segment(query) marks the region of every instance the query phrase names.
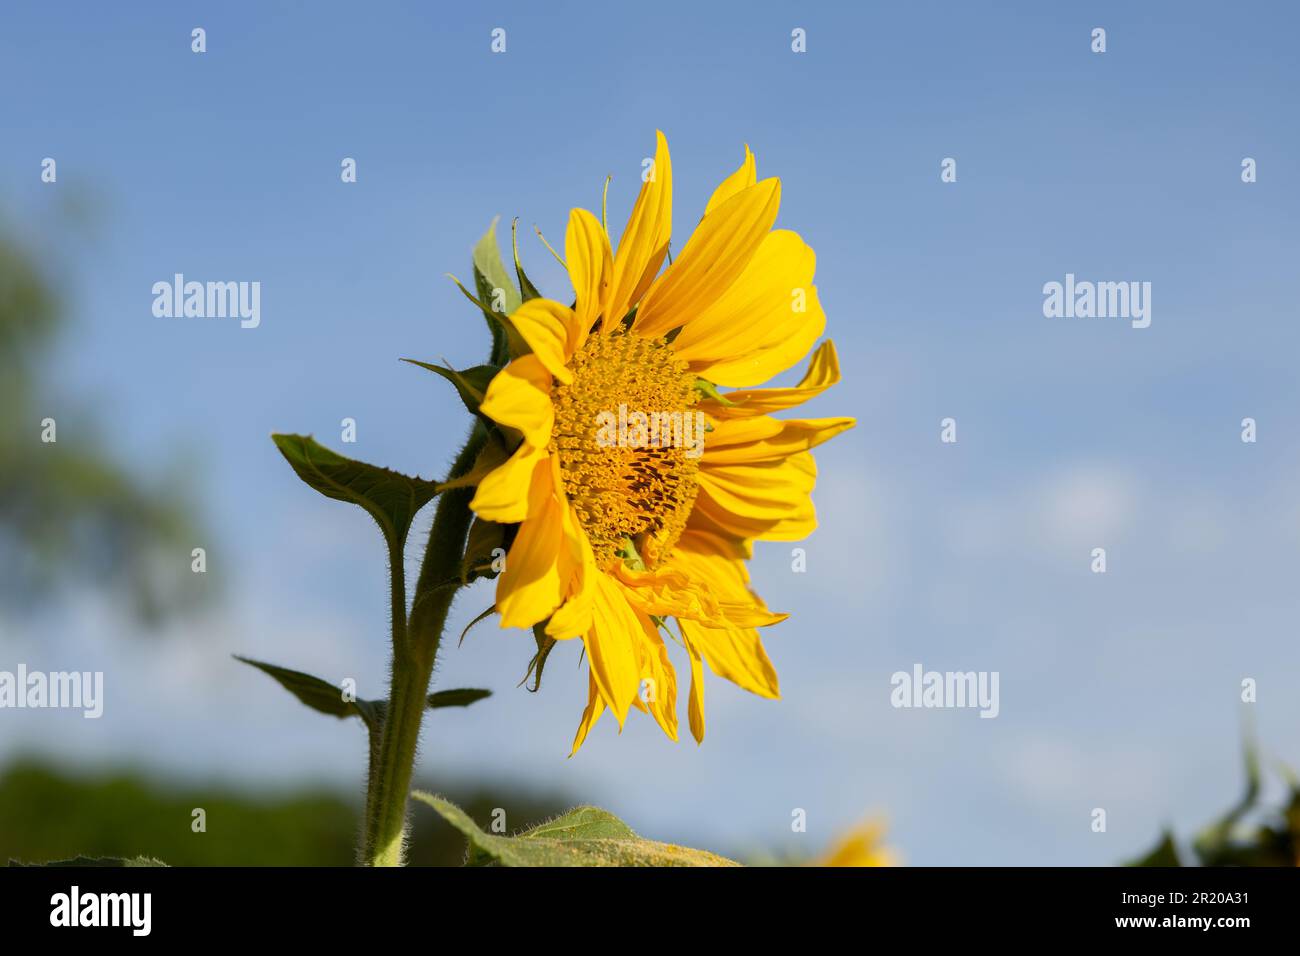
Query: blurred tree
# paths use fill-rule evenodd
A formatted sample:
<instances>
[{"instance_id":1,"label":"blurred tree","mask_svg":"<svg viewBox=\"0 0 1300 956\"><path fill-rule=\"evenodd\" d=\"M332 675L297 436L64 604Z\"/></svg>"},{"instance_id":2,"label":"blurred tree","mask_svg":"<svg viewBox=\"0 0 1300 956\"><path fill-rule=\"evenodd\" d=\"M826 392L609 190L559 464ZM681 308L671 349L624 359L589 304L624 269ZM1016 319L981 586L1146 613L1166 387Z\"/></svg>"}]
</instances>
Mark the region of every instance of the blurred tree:
<instances>
[{"instance_id":1,"label":"blurred tree","mask_svg":"<svg viewBox=\"0 0 1300 956\"><path fill-rule=\"evenodd\" d=\"M183 482L172 476L145 480L112 455L93 416L57 387L65 384L45 365L51 350L67 325L62 304L29 253L0 231L0 603L11 609L30 609L60 586L87 583L123 599L149 623L205 594L203 576L190 573L191 542L198 540L191 517L195 512ZM43 421L54 419L53 442Z\"/></svg>"}]
</instances>

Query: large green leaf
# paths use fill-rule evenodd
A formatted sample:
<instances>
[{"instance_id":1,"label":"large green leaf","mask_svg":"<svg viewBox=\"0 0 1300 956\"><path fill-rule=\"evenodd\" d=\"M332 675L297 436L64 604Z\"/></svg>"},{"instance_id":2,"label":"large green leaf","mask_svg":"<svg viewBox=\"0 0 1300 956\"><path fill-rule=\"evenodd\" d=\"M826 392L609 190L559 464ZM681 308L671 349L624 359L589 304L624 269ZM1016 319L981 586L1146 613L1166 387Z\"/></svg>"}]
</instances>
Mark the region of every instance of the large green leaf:
<instances>
[{"instance_id":1,"label":"large green leaf","mask_svg":"<svg viewBox=\"0 0 1300 956\"><path fill-rule=\"evenodd\" d=\"M737 866L735 862L708 852L644 839L614 815L595 807L580 807L516 836L493 835L482 831L467 814L453 803L435 795L417 791L412 795L431 807L468 838L468 865L538 866Z\"/></svg>"},{"instance_id":2,"label":"large green leaf","mask_svg":"<svg viewBox=\"0 0 1300 956\"><path fill-rule=\"evenodd\" d=\"M440 486L436 483L344 457L322 446L309 436L274 433L273 441L299 477L310 486L327 497L359 505L374 517L393 551L399 551L404 544L414 515L440 491Z\"/></svg>"}]
</instances>

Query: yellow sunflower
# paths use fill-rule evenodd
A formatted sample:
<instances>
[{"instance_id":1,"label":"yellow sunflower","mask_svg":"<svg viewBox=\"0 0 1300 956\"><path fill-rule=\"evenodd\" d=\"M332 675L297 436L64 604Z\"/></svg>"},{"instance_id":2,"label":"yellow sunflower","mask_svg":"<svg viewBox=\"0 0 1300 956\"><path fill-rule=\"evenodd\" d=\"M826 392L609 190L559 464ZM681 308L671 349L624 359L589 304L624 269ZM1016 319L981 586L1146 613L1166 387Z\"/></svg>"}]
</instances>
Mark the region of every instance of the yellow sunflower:
<instances>
[{"instance_id":1,"label":"yellow sunflower","mask_svg":"<svg viewBox=\"0 0 1300 956\"><path fill-rule=\"evenodd\" d=\"M753 153L715 190L695 231L665 270L671 231L671 162L665 136L658 132L655 158L615 252L604 222L582 208L571 211L565 238L565 263L576 297L572 307L542 297L525 301L508 319L528 348L492 378L479 409L520 441L508 459L481 479L471 506L480 519L519 526L495 592L502 627L543 627L552 639L582 639L589 665L589 699L573 742L574 753L607 707L622 726L631 706L650 714L670 738L677 740L676 675L663 637L682 643L691 663L689 725L697 741L704 739L703 666L761 697L778 698L778 679L756 629L783 621L750 589L746 563L755 540L797 541L817 527L811 493L817 473L810 449L854 425L851 418L777 420L769 414L796 406L839 381L835 346L827 340L814 352L802 381L792 388L755 388L808 355L826 322L813 283L815 255L795 232L773 229L780 200L779 179L757 180ZM658 436L645 434L645 419L664 424ZM691 442L691 421L705 425Z\"/></svg>"}]
</instances>

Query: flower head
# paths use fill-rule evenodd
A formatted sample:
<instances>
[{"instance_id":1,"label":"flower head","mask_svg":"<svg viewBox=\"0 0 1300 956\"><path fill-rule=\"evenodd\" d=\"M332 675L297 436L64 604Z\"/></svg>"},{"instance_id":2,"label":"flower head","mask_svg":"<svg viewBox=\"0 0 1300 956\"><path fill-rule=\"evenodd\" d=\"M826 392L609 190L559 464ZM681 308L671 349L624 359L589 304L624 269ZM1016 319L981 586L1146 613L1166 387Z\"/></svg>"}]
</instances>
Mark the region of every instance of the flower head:
<instances>
[{"instance_id":1,"label":"flower head","mask_svg":"<svg viewBox=\"0 0 1300 956\"><path fill-rule=\"evenodd\" d=\"M517 442L507 459L480 480L471 507L482 520L519 525L497 585L496 604L503 627L537 627L553 640L582 639L589 663L589 699L573 745L575 752L606 708L622 726L630 707L650 713L669 737L677 739L676 675L664 637L683 645L691 667L689 725L697 741L704 736L703 667L763 697L779 697L776 674L757 631L781 621L750 588L746 566L755 540L800 540L817 526L811 498L816 472L810 449L855 424L851 418L777 420L772 414L798 405L839 381L838 357L830 340L816 349L798 386L757 388L807 355L825 328L813 281L815 255L795 232L772 229L781 197L778 179L757 180L753 154L715 190L695 231L666 269L671 225L671 160L660 132L654 162L615 250L603 222L582 208L572 210L565 237L565 263L576 296L572 307L542 297L526 301L508 317L526 348L491 380L479 409Z\"/></svg>"}]
</instances>

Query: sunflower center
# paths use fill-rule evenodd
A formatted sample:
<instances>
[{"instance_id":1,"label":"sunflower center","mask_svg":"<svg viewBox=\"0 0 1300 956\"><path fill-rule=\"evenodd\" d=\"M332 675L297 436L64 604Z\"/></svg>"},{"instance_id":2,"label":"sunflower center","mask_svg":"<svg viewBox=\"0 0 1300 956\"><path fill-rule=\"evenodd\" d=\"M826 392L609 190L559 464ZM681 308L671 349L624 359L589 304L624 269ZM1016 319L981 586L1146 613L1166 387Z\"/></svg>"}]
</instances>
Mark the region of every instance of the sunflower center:
<instances>
[{"instance_id":1,"label":"sunflower center","mask_svg":"<svg viewBox=\"0 0 1300 956\"><path fill-rule=\"evenodd\" d=\"M570 385L555 384L552 393L555 415L551 451L558 456L565 492L602 568L619 558L658 567L681 535L697 493L698 462L704 445L704 415L693 407L699 399L694 377L666 341L619 331L593 333L568 364L574 378Z\"/></svg>"}]
</instances>

